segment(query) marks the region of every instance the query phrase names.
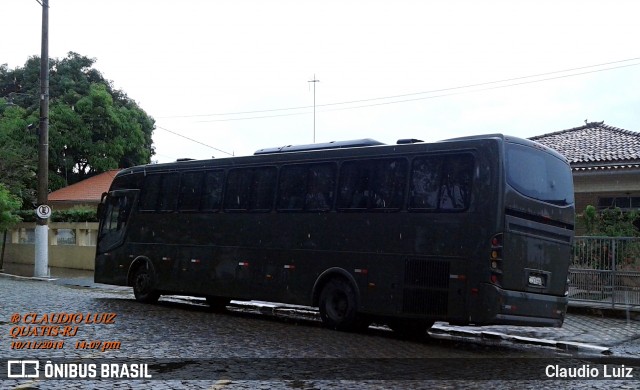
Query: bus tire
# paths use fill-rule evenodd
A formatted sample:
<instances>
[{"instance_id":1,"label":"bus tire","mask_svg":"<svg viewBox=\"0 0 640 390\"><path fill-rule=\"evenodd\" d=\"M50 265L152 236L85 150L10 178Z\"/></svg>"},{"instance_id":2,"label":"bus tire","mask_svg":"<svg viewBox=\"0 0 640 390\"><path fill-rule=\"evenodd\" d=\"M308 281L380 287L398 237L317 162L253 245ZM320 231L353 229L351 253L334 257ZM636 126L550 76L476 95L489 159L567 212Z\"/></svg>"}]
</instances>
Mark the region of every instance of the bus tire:
<instances>
[{"instance_id":1,"label":"bus tire","mask_svg":"<svg viewBox=\"0 0 640 390\"><path fill-rule=\"evenodd\" d=\"M225 297L213 296L206 296L206 301L209 306L210 310L214 312L221 312L226 311L226 306L230 303L230 299Z\"/></svg>"},{"instance_id":2,"label":"bus tire","mask_svg":"<svg viewBox=\"0 0 640 390\"><path fill-rule=\"evenodd\" d=\"M343 279L333 278L322 289L319 300L319 308L321 319L325 327L332 329L344 331L357 331L366 329L371 322L357 312L357 302L355 290L351 284Z\"/></svg>"},{"instance_id":3,"label":"bus tire","mask_svg":"<svg viewBox=\"0 0 640 390\"><path fill-rule=\"evenodd\" d=\"M156 303L161 295L154 289L155 282L155 278L152 271L145 264L137 268L134 273L132 282L134 294L137 301L144 303Z\"/></svg>"}]
</instances>

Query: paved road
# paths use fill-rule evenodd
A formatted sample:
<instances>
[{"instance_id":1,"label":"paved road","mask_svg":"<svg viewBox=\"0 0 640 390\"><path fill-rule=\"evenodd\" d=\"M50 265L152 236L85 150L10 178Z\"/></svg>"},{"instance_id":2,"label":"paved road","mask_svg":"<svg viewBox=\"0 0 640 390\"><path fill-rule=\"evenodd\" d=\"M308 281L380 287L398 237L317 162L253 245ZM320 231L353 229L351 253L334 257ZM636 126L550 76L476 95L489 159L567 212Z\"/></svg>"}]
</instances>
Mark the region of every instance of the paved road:
<instances>
[{"instance_id":1,"label":"paved road","mask_svg":"<svg viewBox=\"0 0 640 390\"><path fill-rule=\"evenodd\" d=\"M540 388L539 371L549 364L598 366L594 358L602 356L597 350L561 351L548 345L498 338L480 340L469 332L475 332L588 344L607 348L609 354L604 358L637 357L640 321L577 315L570 315L562 329L500 327L447 329L447 324L437 324L444 334L452 335L449 341L436 339L419 342L399 340L383 328L373 328L362 335L329 331L320 327L313 313L280 313L276 318L257 313L285 311L268 305L233 308L231 313L223 314L210 313L205 306L180 298L168 298L158 305L145 305L134 302L130 289L84 283L79 279L60 279L56 281L39 281L2 276L0 280L0 294L3 298L0 314L0 355L6 359L49 359L57 365L91 361L102 364L105 358L150 364L153 377L164 380L2 380L1 388L67 389L102 388L158 389L183 388L230 389L235 388L457 388ZM42 326L44 315L63 313L84 317L74 336L19 336L15 328ZM594 381L575 380L545 381L544 386L571 388L640 388L638 379ZM11 348L13 341L65 341L62 349L37 350ZM495 381L484 373L488 369L496 373ZM247 380L247 372L257 373L256 380ZM76 347L109 347L106 351ZM634 376L640 377L639 366ZM91 323L85 324L88 313ZM434 377L444 380L427 380Z\"/></svg>"}]
</instances>

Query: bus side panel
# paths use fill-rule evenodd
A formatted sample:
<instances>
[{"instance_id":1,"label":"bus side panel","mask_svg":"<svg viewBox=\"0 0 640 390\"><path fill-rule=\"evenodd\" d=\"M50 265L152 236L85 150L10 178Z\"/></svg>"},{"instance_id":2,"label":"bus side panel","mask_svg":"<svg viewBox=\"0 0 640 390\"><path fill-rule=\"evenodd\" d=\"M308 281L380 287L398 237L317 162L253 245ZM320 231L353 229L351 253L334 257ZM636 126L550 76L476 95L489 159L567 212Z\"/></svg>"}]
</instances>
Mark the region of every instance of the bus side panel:
<instances>
[{"instance_id":1,"label":"bus side panel","mask_svg":"<svg viewBox=\"0 0 640 390\"><path fill-rule=\"evenodd\" d=\"M551 295L505 290L491 284L485 283L480 286L479 293L480 299L477 305L472 308L471 315L471 322L477 325L508 324L523 326L540 326L561 327L569 299L565 296L560 297Z\"/></svg>"},{"instance_id":2,"label":"bus side panel","mask_svg":"<svg viewBox=\"0 0 640 390\"><path fill-rule=\"evenodd\" d=\"M123 246L108 253L97 253L95 260L94 282L99 283L127 286L127 267L122 260L126 251L125 247Z\"/></svg>"}]
</instances>

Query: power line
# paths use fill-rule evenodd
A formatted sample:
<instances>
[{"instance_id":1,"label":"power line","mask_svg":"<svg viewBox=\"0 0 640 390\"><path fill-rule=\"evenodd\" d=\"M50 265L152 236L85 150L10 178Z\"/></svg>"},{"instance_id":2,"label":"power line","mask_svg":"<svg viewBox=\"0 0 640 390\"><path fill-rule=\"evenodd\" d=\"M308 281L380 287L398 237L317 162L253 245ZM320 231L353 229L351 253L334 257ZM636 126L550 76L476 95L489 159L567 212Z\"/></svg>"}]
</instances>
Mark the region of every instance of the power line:
<instances>
[{"instance_id":1,"label":"power line","mask_svg":"<svg viewBox=\"0 0 640 390\"><path fill-rule=\"evenodd\" d=\"M436 98L503 88L535 83L552 80L617 69L640 65L640 63L631 64L564 75L501 85L487 87L470 91L466 90L430 96L399 100L349 107L337 108L325 110L322 112L356 109L384 105L395 104ZM356 103L410 96L416 95L465 89L526 79L579 70L625 62L639 60L640 57L631 59L575 68L559 71L543 73L529 76L525 76L502 80L441 89L424 92L413 93L376 98L358 100L339 103L330 103L319 105L323 107ZM251 117L208 120L198 121L199 122L220 122L244 120L260 119L309 114L310 112L257 116ZM183 117L217 116L280 111L298 109L312 108L313 106L302 107L249 111L236 113L182 116ZM232 156L232 154L183 135L160 126L155 126L157 128L210 148L226 154Z\"/></svg>"},{"instance_id":2,"label":"power line","mask_svg":"<svg viewBox=\"0 0 640 390\"><path fill-rule=\"evenodd\" d=\"M482 88L474 90L466 90L436 95L399 100L390 101L347 107L328 109L320 112L326 112L365 108L384 105L396 104L444 97L484 91L510 87L535 83L564 78L622 68L640 65L640 63L632 64L571 74L521 82ZM333 103L318 105L318 107L323 107L373 101L377 100L388 99L431 93L450 91L462 89L467 89L479 86L486 85L497 84L503 82L514 81L529 78L538 77L544 74L532 76L526 76L499 81L480 83L466 86L446 88L427 92L415 93L379 98L366 99L340 103ZM302 112L296 113L247 117L205 120L197 121L206 123L213 122L222 122L247 120L273 118L287 116L310 114L312 112ZM564 72L567 71L548 72L546 75ZM275 109L270 111L286 110L290 109ZM573 70L589 68L583 67L581 68L576 68Z\"/></svg>"},{"instance_id":3,"label":"power line","mask_svg":"<svg viewBox=\"0 0 640 390\"><path fill-rule=\"evenodd\" d=\"M302 115L306 115L312 112L298 112L300 113L279 114L275 115L255 116L251 117L233 118L221 119L205 120L194 121L198 123L221 122L236 121L254 119L258 119L271 118L291 116ZM307 108L313 108L311 106Z\"/></svg>"},{"instance_id":4,"label":"power line","mask_svg":"<svg viewBox=\"0 0 640 390\"><path fill-rule=\"evenodd\" d=\"M207 147L220 152L226 154L230 156L233 156L233 154L222 150L204 143L200 141L193 139L168 129L161 126L156 126L156 128L168 132L196 143Z\"/></svg>"},{"instance_id":5,"label":"power line","mask_svg":"<svg viewBox=\"0 0 640 390\"><path fill-rule=\"evenodd\" d=\"M640 60L640 57L628 59L556 71L505 79L465 85L426 91L372 98L332 103L328 103L311 106L304 106L272 109L206 114L201 114L170 116L158 117L158 119L206 117L215 116L228 116L283 111L308 109L316 107L326 107L367 102L379 100L384 100L395 99L405 97L472 88L495 84L504 83L532 78L540 77L598 67L632 61ZM471 91L412 99L380 103L355 107L340 108L334 110L341 110L407 102L411 101L429 99L437 97L451 96L457 94L481 91L533 83L599 72L640 65L640 63L636 63L578 73L536 80ZM230 118L214 120L207 120L201 122L212 122L257 119L308 114L309 112L273 115L242 118Z\"/></svg>"},{"instance_id":6,"label":"power line","mask_svg":"<svg viewBox=\"0 0 640 390\"><path fill-rule=\"evenodd\" d=\"M456 92L431 96L387 102L384 102L359 106L332 109L323 111L323 112L336 111L342 110L363 108L384 105L402 103L414 101L423 100L457 95L484 91L510 87L529 84L558 79L565 78L610 70L640 65L640 63L638 63L603 69L590 71L567 75L559 76L536 80L526 81L505 85L489 87L475 90ZM441 91L449 90L458 88L442 89Z\"/></svg>"}]
</instances>

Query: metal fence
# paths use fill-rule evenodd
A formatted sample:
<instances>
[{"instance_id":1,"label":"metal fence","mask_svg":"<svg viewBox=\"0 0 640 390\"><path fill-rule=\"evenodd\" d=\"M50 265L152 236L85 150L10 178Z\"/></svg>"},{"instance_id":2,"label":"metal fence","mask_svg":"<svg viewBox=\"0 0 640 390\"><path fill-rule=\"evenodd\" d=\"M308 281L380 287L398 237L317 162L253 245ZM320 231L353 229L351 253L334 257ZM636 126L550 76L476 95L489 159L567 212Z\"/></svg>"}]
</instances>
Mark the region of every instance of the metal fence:
<instances>
[{"instance_id":1,"label":"metal fence","mask_svg":"<svg viewBox=\"0 0 640 390\"><path fill-rule=\"evenodd\" d=\"M593 302L613 308L617 306L640 306L640 238L620 237L602 237L578 236L574 241L572 261L569 274L569 300Z\"/></svg>"}]
</instances>

